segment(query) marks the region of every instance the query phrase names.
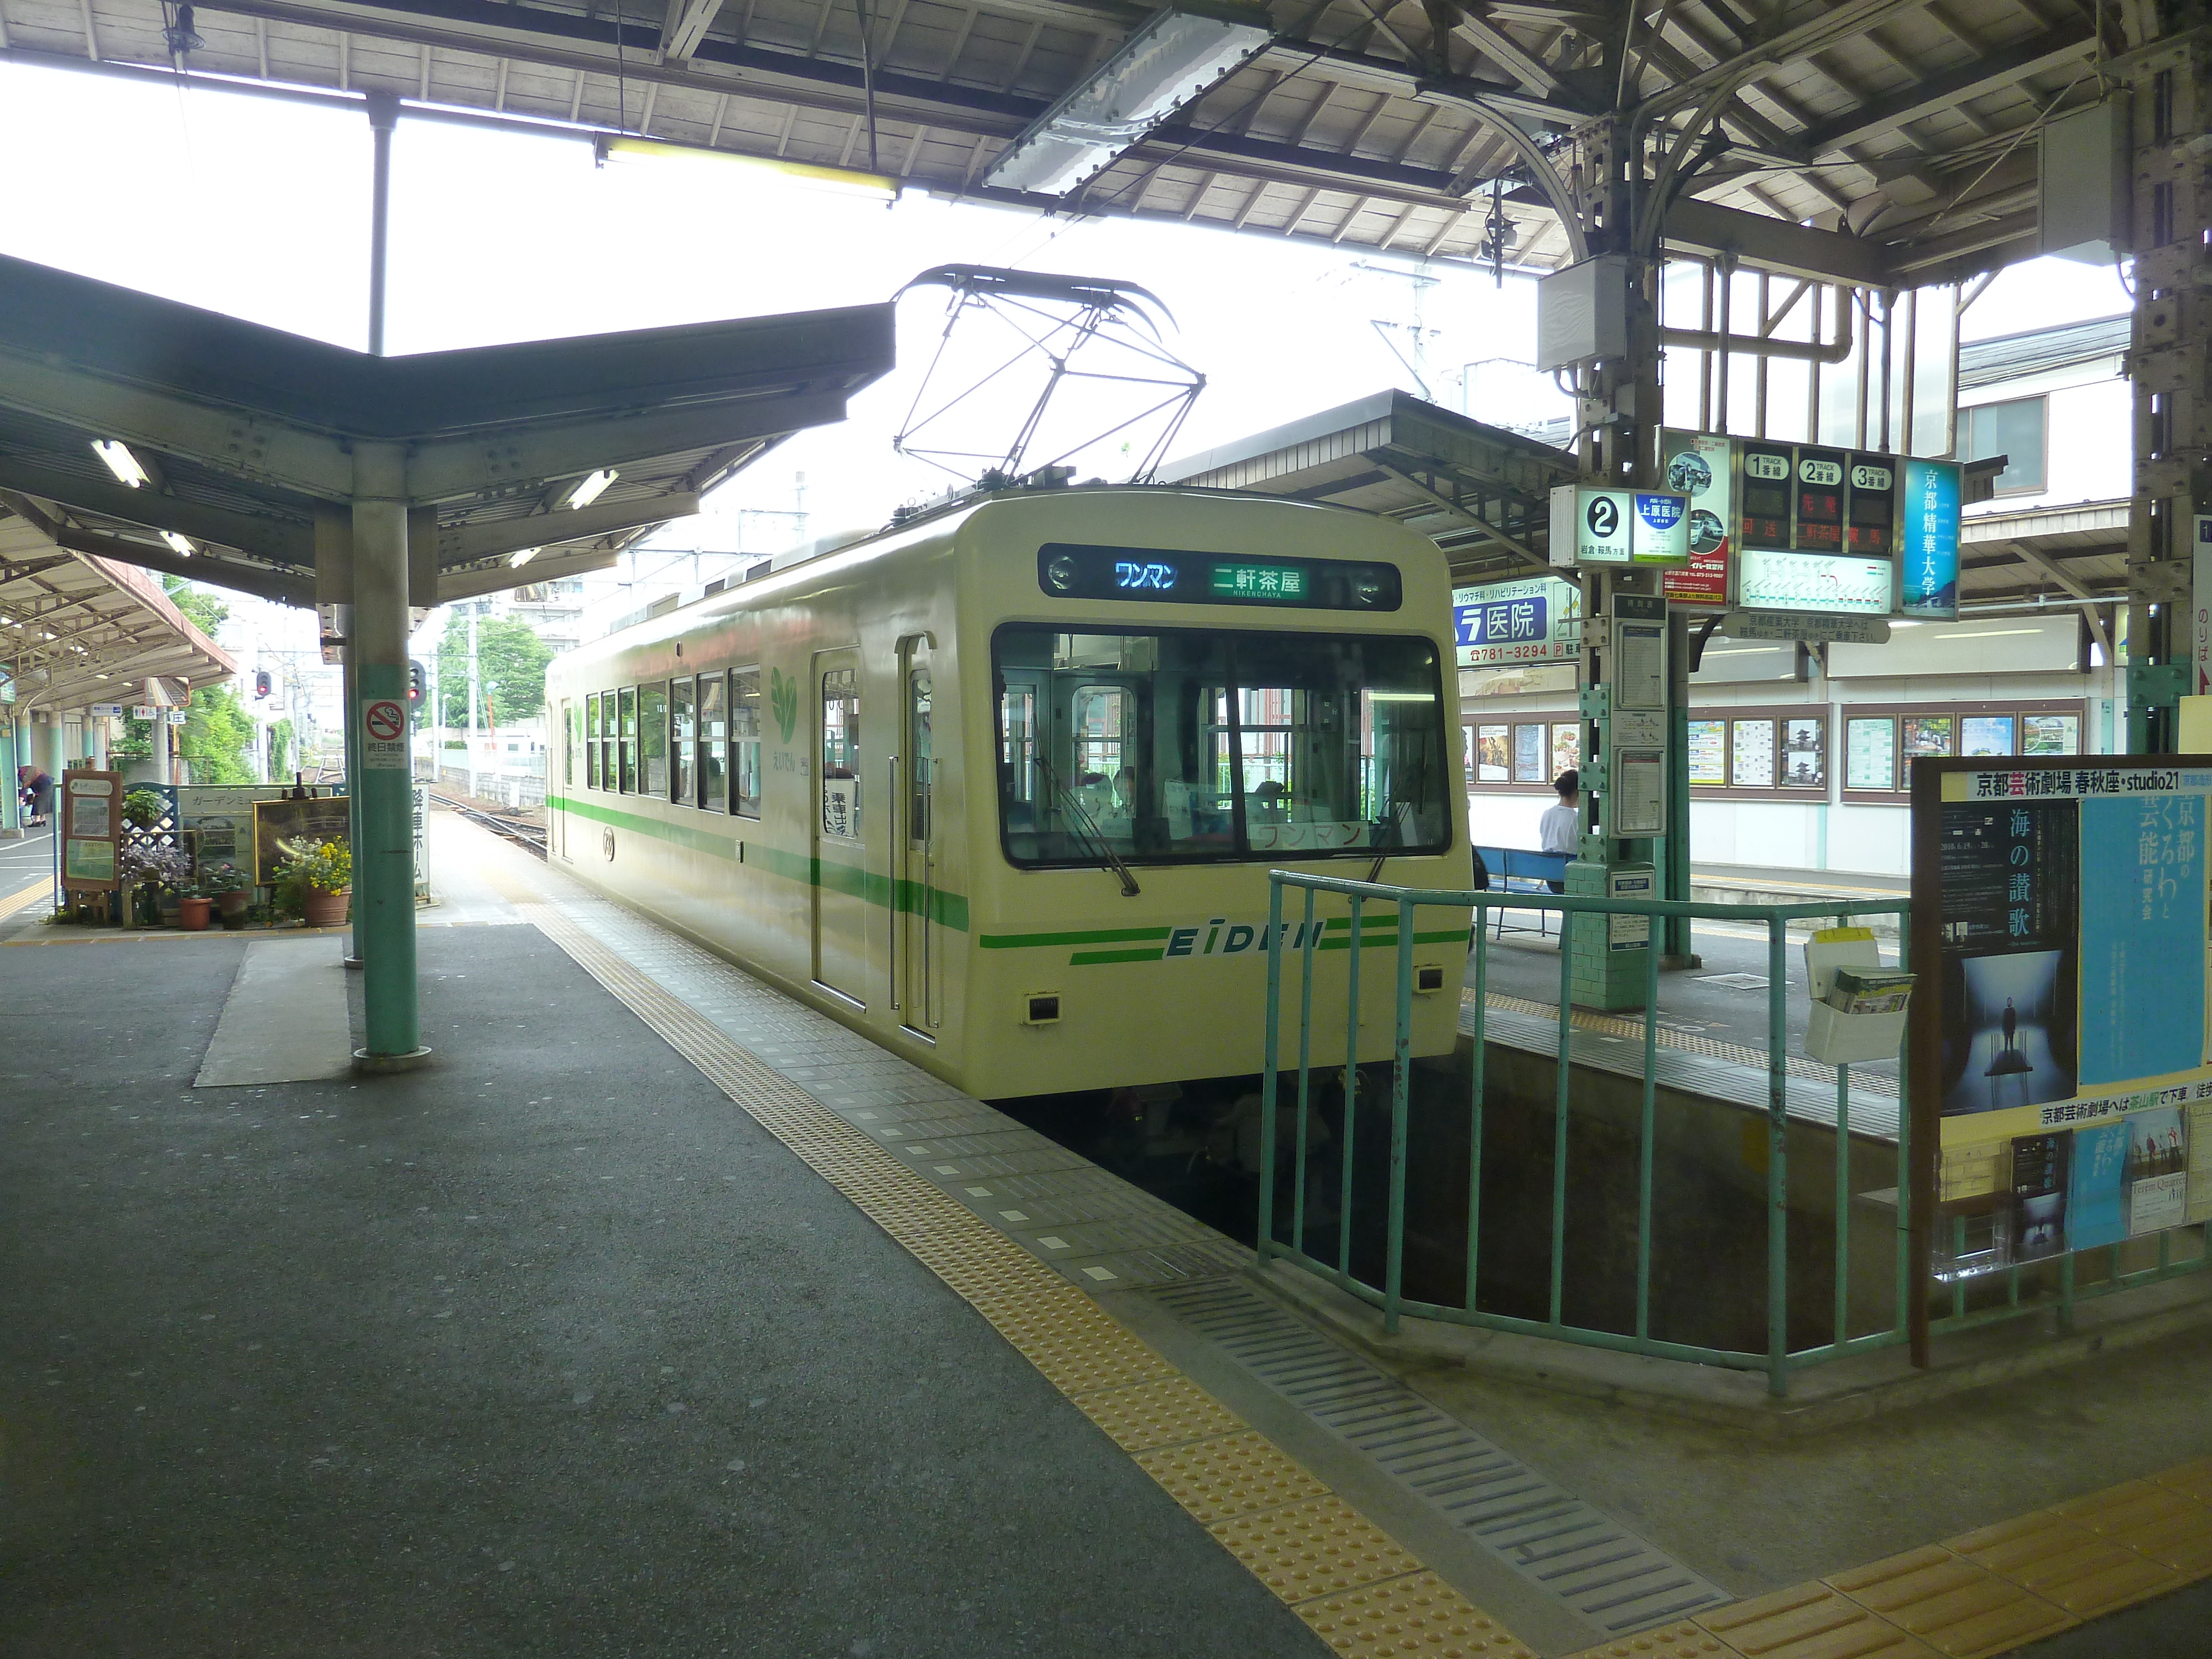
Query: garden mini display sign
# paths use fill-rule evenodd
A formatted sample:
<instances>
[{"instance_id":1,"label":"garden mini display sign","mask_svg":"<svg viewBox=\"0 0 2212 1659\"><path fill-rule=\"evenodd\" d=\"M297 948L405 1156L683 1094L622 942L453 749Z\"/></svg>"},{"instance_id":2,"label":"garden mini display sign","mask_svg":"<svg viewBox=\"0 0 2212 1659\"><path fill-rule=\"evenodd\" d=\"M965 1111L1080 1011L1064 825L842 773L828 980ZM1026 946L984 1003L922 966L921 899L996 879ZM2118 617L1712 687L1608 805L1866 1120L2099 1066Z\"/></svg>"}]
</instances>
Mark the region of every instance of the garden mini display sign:
<instances>
[{"instance_id":1,"label":"garden mini display sign","mask_svg":"<svg viewBox=\"0 0 2212 1659\"><path fill-rule=\"evenodd\" d=\"M119 884L118 846L122 830L122 779L119 772L65 771L62 831L64 839L63 879L65 890L112 892Z\"/></svg>"}]
</instances>

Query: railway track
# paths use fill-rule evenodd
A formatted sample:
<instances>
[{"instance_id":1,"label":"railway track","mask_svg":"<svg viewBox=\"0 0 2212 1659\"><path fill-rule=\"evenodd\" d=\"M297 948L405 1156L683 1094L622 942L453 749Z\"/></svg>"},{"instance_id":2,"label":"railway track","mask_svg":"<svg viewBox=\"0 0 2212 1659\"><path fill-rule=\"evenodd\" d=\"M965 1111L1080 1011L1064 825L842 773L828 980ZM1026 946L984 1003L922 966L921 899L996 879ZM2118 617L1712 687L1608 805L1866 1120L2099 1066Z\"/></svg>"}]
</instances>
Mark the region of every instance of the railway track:
<instances>
[{"instance_id":1,"label":"railway track","mask_svg":"<svg viewBox=\"0 0 2212 1659\"><path fill-rule=\"evenodd\" d=\"M431 799L520 846L543 860L547 855L546 833L542 824L533 823L503 809L490 808L436 784L427 786Z\"/></svg>"}]
</instances>

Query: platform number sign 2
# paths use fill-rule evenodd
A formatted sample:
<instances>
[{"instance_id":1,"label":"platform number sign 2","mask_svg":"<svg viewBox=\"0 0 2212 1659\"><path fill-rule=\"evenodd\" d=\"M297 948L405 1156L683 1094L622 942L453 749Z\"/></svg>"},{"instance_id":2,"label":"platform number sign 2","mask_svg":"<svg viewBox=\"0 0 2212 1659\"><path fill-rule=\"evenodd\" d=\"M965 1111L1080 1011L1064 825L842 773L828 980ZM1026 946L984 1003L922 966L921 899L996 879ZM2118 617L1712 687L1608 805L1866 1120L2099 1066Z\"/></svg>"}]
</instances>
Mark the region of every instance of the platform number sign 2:
<instances>
[{"instance_id":1,"label":"platform number sign 2","mask_svg":"<svg viewBox=\"0 0 2212 1659\"><path fill-rule=\"evenodd\" d=\"M1617 501L1610 496L1600 495L1589 501L1587 510L1586 520L1592 539L1601 544L1612 542L1620 528L1620 508Z\"/></svg>"},{"instance_id":2,"label":"platform number sign 2","mask_svg":"<svg viewBox=\"0 0 2212 1659\"><path fill-rule=\"evenodd\" d=\"M367 769L408 769L408 717L402 703L392 699L375 699L366 702L362 708L362 739L361 765Z\"/></svg>"}]
</instances>

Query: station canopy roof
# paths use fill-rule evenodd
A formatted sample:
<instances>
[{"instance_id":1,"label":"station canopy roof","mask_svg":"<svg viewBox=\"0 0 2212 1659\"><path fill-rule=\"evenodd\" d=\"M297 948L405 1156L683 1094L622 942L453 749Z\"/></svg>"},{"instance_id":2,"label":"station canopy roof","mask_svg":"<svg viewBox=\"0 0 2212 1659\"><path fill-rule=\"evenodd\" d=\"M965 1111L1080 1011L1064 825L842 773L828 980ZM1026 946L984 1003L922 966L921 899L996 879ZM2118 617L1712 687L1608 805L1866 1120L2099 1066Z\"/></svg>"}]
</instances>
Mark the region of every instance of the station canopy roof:
<instances>
[{"instance_id":1,"label":"station canopy roof","mask_svg":"<svg viewBox=\"0 0 2212 1659\"><path fill-rule=\"evenodd\" d=\"M364 440L402 442L408 451L411 602L422 607L611 563L621 546L659 524L696 511L701 495L793 431L842 418L848 397L891 367L894 347L890 304L381 359L16 259L0 258L0 510L55 547L194 578L298 605L316 603L319 538L349 522L352 445Z\"/></svg>"},{"instance_id":2,"label":"station canopy roof","mask_svg":"<svg viewBox=\"0 0 2212 1659\"><path fill-rule=\"evenodd\" d=\"M1659 130L1717 100L1721 138L1698 161L1666 222L1671 246L1737 253L1747 265L1887 288L1954 279L2034 253L2039 124L2100 97L2092 10L2070 0L1279 0L1267 9L1194 0L1166 13L1116 0L201 0L183 37L161 0L0 0L0 46L16 58L228 76L356 96L370 90L482 117L538 118L800 163L866 167L942 192L1182 221L1425 256L1474 257L1483 242L1491 181L1502 180L1513 264L1547 268L1568 258L1568 239L1539 189L1542 167L1567 177L1576 161L1565 134L1616 107Z\"/></svg>"},{"instance_id":3,"label":"station canopy roof","mask_svg":"<svg viewBox=\"0 0 2212 1659\"><path fill-rule=\"evenodd\" d=\"M28 520L0 512L0 672L10 678L17 708L65 708L92 702L143 703L143 683L150 678L175 683L176 691L228 678L237 672L234 661L197 628L165 594L158 578L136 567L58 548Z\"/></svg>"}]
</instances>

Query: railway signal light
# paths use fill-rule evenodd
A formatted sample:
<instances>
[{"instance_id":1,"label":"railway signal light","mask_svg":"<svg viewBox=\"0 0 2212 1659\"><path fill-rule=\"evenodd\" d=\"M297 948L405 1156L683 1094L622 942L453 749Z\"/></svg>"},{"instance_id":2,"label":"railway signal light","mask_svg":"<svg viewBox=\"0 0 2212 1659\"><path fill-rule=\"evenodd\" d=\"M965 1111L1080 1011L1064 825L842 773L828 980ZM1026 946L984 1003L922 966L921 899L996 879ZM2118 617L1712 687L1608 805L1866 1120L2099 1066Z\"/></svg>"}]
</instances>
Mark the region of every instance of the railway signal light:
<instances>
[{"instance_id":1,"label":"railway signal light","mask_svg":"<svg viewBox=\"0 0 2212 1659\"><path fill-rule=\"evenodd\" d=\"M264 699L272 695L273 684L271 673L266 670L257 670L255 676L254 695L257 699Z\"/></svg>"},{"instance_id":2,"label":"railway signal light","mask_svg":"<svg viewBox=\"0 0 2212 1659\"><path fill-rule=\"evenodd\" d=\"M419 660L410 659L408 665L408 684L405 700L410 711L418 708L424 701L426 691L426 671Z\"/></svg>"}]
</instances>

